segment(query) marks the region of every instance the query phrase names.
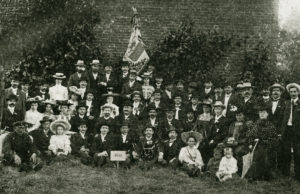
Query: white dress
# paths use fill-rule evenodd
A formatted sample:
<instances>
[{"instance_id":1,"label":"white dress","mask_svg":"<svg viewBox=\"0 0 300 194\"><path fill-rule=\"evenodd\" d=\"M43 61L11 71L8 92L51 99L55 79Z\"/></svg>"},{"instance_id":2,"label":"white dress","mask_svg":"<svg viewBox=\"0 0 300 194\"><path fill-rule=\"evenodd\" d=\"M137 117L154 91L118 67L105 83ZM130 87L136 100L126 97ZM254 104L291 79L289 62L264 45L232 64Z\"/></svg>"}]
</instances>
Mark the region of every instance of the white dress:
<instances>
[{"instance_id":1,"label":"white dress","mask_svg":"<svg viewBox=\"0 0 300 194\"><path fill-rule=\"evenodd\" d=\"M188 146L181 148L179 155L179 161L182 163L193 164L197 166L201 169L201 168L204 164L202 158L202 157L199 150L198 149L194 147L195 148L191 148Z\"/></svg>"},{"instance_id":2,"label":"white dress","mask_svg":"<svg viewBox=\"0 0 300 194\"><path fill-rule=\"evenodd\" d=\"M57 153L57 150L60 149L64 151L62 152L67 152L68 154L71 153L71 149L69 136L68 136L64 134L65 135L55 135L51 136L49 148L49 151L50 149L53 153Z\"/></svg>"},{"instance_id":3,"label":"white dress","mask_svg":"<svg viewBox=\"0 0 300 194\"><path fill-rule=\"evenodd\" d=\"M49 88L50 101L51 100L57 101L55 100L63 101L68 100L69 96L68 95L68 91L67 87L65 87L61 85L56 85L54 86Z\"/></svg>"},{"instance_id":4,"label":"white dress","mask_svg":"<svg viewBox=\"0 0 300 194\"><path fill-rule=\"evenodd\" d=\"M27 129L29 133L30 131L31 133L31 131L36 129L40 126L40 122L43 118L43 114L39 112L36 110L37 111L28 110L27 112L26 110L25 118L25 122L27 122L33 125L33 126Z\"/></svg>"},{"instance_id":5,"label":"white dress","mask_svg":"<svg viewBox=\"0 0 300 194\"><path fill-rule=\"evenodd\" d=\"M219 169L218 171L223 173L225 174L229 174L231 175L237 172L238 170L237 164L237 160L232 156L229 158L228 158L224 156L223 156L221 160L219 165Z\"/></svg>"}]
</instances>

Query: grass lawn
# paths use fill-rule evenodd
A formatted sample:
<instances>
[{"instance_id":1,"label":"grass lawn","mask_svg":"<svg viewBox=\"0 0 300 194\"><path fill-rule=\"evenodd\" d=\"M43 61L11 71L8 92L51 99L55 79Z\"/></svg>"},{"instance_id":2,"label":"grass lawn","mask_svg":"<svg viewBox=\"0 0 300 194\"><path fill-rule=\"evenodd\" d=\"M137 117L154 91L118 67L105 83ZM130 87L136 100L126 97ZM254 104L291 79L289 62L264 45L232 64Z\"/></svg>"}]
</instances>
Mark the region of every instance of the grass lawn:
<instances>
[{"instance_id":1,"label":"grass lawn","mask_svg":"<svg viewBox=\"0 0 300 194\"><path fill-rule=\"evenodd\" d=\"M80 193L158 193L207 193L211 194L216 193L238 193L268 193L300 193L300 184L292 179L280 179L269 182L259 182L249 183L245 180L234 180L223 183L216 182L213 178L206 177L190 178L182 172L174 172L168 169L158 168L145 172L141 171L136 167L131 168L130 170L109 168L99 169L86 166L75 160L70 161L58 162L45 167L37 173L32 172L28 173L20 173L3 167L0 177L0 193L32 193L36 194L69 193L75 194Z\"/></svg>"}]
</instances>

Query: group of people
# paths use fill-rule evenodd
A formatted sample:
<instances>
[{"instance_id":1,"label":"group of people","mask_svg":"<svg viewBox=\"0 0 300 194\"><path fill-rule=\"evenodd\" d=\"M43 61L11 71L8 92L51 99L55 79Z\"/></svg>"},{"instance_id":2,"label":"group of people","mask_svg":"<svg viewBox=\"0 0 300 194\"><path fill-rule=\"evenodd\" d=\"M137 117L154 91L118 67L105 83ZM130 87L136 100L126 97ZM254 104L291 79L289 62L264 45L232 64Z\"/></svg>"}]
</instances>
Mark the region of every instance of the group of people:
<instances>
[{"instance_id":1,"label":"group of people","mask_svg":"<svg viewBox=\"0 0 300 194\"><path fill-rule=\"evenodd\" d=\"M263 90L254 92L256 89L247 79L236 84L228 82L213 84L209 77L202 84L195 80L187 82L183 80L173 80L158 73L151 64L142 73L130 68L129 64L124 62L121 68L122 72L117 76L110 64L103 64L94 59L89 66L79 59L75 65L76 72L68 78L62 73L58 72L53 75L54 85L44 82L40 83L38 88L33 88L26 78L21 78L19 74L12 76L9 87L5 88L4 99L4 107L1 124L0 144L2 148L1 158L3 164L15 166L22 170L39 170L45 163L47 164L70 157L77 157L84 164L96 167L114 167L115 163L110 158L111 151L125 151L127 160L120 163L121 167L129 168L133 165L137 165L145 171L157 165L185 171L192 177L207 174L214 176L220 181L225 181L232 178L241 176L251 180L269 180L279 175L290 176L292 153L294 157L295 180L300 180L300 103L298 99L300 87L297 83L291 83L284 87L277 82ZM252 164L245 174L245 162L242 158L249 153L253 153Z\"/></svg>"}]
</instances>

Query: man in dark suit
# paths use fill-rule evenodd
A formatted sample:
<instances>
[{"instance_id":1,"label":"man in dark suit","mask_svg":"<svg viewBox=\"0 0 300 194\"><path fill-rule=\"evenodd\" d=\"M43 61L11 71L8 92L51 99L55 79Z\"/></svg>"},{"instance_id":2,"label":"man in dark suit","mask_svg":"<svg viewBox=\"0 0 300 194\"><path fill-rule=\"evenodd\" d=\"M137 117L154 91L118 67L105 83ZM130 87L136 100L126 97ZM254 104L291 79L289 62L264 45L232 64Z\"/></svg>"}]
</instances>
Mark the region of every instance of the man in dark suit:
<instances>
[{"instance_id":1,"label":"man in dark suit","mask_svg":"<svg viewBox=\"0 0 300 194\"><path fill-rule=\"evenodd\" d=\"M16 95L12 94L11 94L7 97L6 102L7 100L7 106L8 107L4 108L3 113L1 124L1 129L5 129L3 130L12 132L13 130L13 123L19 121L23 120L23 113L15 107L18 100L18 98Z\"/></svg>"},{"instance_id":2,"label":"man in dark suit","mask_svg":"<svg viewBox=\"0 0 300 194\"><path fill-rule=\"evenodd\" d=\"M120 75L118 76L118 80L117 80L118 82L116 90L119 93L121 93L123 84L128 82L129 80L129 66L128 62L122 62L121 67L121 71L122 71Z\"/></svg>"},{"instance_id":3,"label":"man in dark suit","mask_svg":"<svg viewBox=\"0 0 300 194\"><path fill-rule=\"evenodd\" d=\"M186 116L185 110L185 106L183 104L183 97L181 93L177 92L174 95L174 104L172 105L175 109L175 113L174 117L176 120L180 120L181 122L185 120Z\"/></svg>"},{"instance_id":4,"label":"man in dark suit","mask_svg":"<svg viewBox=\"0 0 300 194\"><path fill-rule=\"evenodd\" d=\"M215 115L214 119L211 120L212 124L212 126L209 136L208 134L210 156L212 156L213 152L213 150L219 143L223 142L226 137L228 133L228 129L229 125L227 120L222 114L225 107L221 101L216 101L214 105L214 111Z\"/></svg>"},{"instance_id":5,"label":"man in dark suit","mask_svg":"<svg viewBox=\"0 0 300 194\"><path fill-rule=\"evenodd\" d=\"M164 109L166 108L166 104L165 103L162 99L162 90L158 90L160 89L156 90L155 90L152 95L153 95L153 99L154 98L153 102L149 103L149 106L155 107L156 109L156 111L159 117L163 117L164 115Z\"/></svg>"},{"instance_id":6,"label":"man in dark suit","mask_svg":"<svg viewBox=\"0 0 300 194\"><path fill-rule=\"evenodd\" d=\"M214 90L212 81L209 79L205 79L204 84L204 88L200 91L200 95L201 99L209 99L213 100L214 96Z\"/></svg>"},{"instance_id":7,"label":"man in dark suit","mask_svg":"<svg viewBox=\"0 0 300 194\"><path fill-rule=\"evenodd\" d=\"M79 124L83 122L82 120L89 124L88 125L87 133L92 134L94 134L94 128L90 127L90 121L86 114L87 110L87 107L85 103L84 102L80 102L76 107L77 112L76 116L72 117L70 120L71 127L71 131L75 132L79 132L78 130Z\"/></svg>"},{"instance_id":8,"label":"man in dark suit","mask_svg":"<svg viewBox=\"0 0 300 194\"><path fill-rule=\"evenodd\" d=\"M72 135L70 139L71 143L72 152L70 153L73 155L80 158L81 162L86 165L91 163L92 162L92 158L90 155L91 143L92 145L93 139L93 135L87 133L87 123L85 120L81 120L78 126L78 133Z\"/></svg>"},{"instance_id":9,"label":"man in dark suit","mask_svg":"<svg viewBox=\"0 0 300 194\"><path fill-rule=\"evenodd\" d=\"M25 97L26 99L24 92L23 92L18 88L19 86L19 78L15 76L11 79L11 87L6 89L5 88L4 95L4 105L6 108L7 104L6 98L7 100L9 95L10 96L12 94L16 96L17 96L18 99L15 106L17 110L21 111L22 115L21 118L24 119L26 110L25 104L26 100Z\"/></svg>"},{"instance_id":10,"label":"man in dark suit","mask_svg":"<svg viewBox=\"0 0 300 194\"><path fill-rule=\"evenodd\" d=\"M232 85L228 82L225 82L224 87L224 94L221 100L225 107L224 112L223 110L223 115L231 121L234 121L235 119L235 112L231 110L238 106L238 97L233 93L233 89Z\"/></svg>"},{"instance_id":11,"label":"man in dark suit","mask_svg":"<svg viewBox=\"0 0 300 194\"><path fill-rule=\"evenodd\" d=\"M93 157L94 161L94 165L97 167L101 167L105 165L112 167L114 166L112 162L110 160L110 151L114 149L114 138L112 134L110 132L110 125L105 123L102 123L100 126L99 124L100 130L99 134L96 135L92 144L91 150L91 154Z\"/></svg>"},{"instance_id":12,"label":"man in dark suit","mask_svg":"<svg viewBox=\"0 0 300 194\"><path fill-rule=\"evenodd\" d=\"M163 100L165 104L171 104L173 101L173 84L171 80L166 79L164 85L165 83L165 89L163 90L162 97L162 102Z\"/></svg>"},{"instance_id":13,"label":"man in dark suit","mask_svg":"<svg viewBox=\"0 0 300 194\"><path fill-rule=\"evenodd\" d=\"M38 90L34 91L30 94L30 97L34 97L38 96L39 97L43 100L50 99L50 94L48 92L48 83L46 81L42 80L38 83L39 86Z\"/></svg>"},{"instance_id":14,"label":"man in dark suit","mask_svg":"<svg viewBox=\"0 0 300 194\"><path fill-rule=\"evenodd\" d=\"M198 117L202 112L202 107L200 106L199 99L199 94L195 92L194 91L190 97L190 102L186 105L185 110L192 110L194 114L195 118L199 118Z\"/></svg>"},{"instance_id":15,"label":"man in dark suit","mask_svg":"<svg viewBox=\"0 0 300 194\"><path fill-rule=\"evenodd\" d=\"M84 76L85 76L84 73L86 69L85 65L83 60L78 60L76 64L75 63L76 69L76 73L72 74L69 78L68 84L68 88L72 86L77 86L75 87L79 88L79 82L81 77Z\"/></svg>"},{"instance_id":16,"label":"man in dark suit","mask_svg":"<svg viewBox=\"0 0 300 194\"><path fill-rule=\"evenodd\" d=\"M239 100L238 105L241 108L246 111L244 113L247 120L254 122L258 119L258 112L256 108L257 106L257 100L254 98L253 93L253 87L251 83L246 82L244 83L243 84L243 98Z\"/></svg>"},{"instance_id":17,"label":"man in dark suit","mask_svg":"<svg viewBox=\"0 0 300 194\"><path fill-rule=\"evenodd\" d=\"M137 74L136 70L130 70L129 77L129 78L128 82L124 83L122 89L121 94L128 98L128 100L131 96L131 95L134 91L138 91L142 92L142 88L141 84L136 81Z\"/></svg>"},{"instance_id":18,"label":"man in dark suit","mask_svg":"<svg viewBox=\"0 0 300 194\"><path fill-rule=\"evenodd\" d=\"M166 117L161 120L161 124L159 128L158 135L158 136L160 140L164 140L168 139L168 134L167 130L172 126L173 126L181 132L183 129L182 122L179 120L177 120L174 118L175 112L176 111L173 106L168 106L170 107L165 108L165 111Z\"/></svg>"},{"instance_id":19,"label":"man in dark suit","mask_svg":"<svg viewBox=\"0 0 300 194\"><path fill-rule=\"evenodd\" d=\"M108 105L103 105L101 108L102 113L103 111L103 116L100 117L96 119L95 124L95 133L99 133L99 127L103 124L109 124L110 128L110 133L113 134L117 134L117 131L115 129L115 119L111 117L112 107Z\"/></svg>"},{"instance_id":20,"label":"man in dark suit","mask_svg":"<svg viewBox=\"0 0 300 194\"><path fill-rule=\"evenodd\" d=\"M122 113L115 118L116 122L116 123L120 124L124 123L128 123L129 127L130 125L130 130L134 135L134 136L138 137L142 134L141 133L138 128L139 126L139 122L137 118L132 114L132 103L128 100L123 103L123 109ZM118 134L120 133L117 130Z\"/></svg>"},{"instance_id":21,"label":"man in dark suit","mask_svg":"<svg viewBox=\"0 0 300 194\"><path fill-rule=\"evenodd\" d=\"M164 141L163 141L159 147L159 153L158 162L163 165L168 165L175 169L177 168L179 163L178 159L179 153L181 149L184 145L179 136L178 138L178 131L174 126L170 126L170 127L168 130L168 139Z\"/></svg>"},{"instance_id":22,"label":"man in dark suit","mask_svg":"<svg viewBox=\"0 0 300 194\"><path fill-rule=\"evenodd\" d=\"M50 129L50 125L52 121L48 116L46 116L40 121L41 125L38 129L32 131L28 134L33 138L33 142L38 152L38 155L40 155L42 159L49 163L51 159L51 152L48 148L50 144L50 139L53 134L54 136L54 134Z\"/></svg>"},{"instance_id":23,"label":"man in dark suit","mask_svg":"<svg viewBox=\"0 0 300 194\"><path fill-rule=\"evenodd\" d=\"M290 95L291 99L287 101L285 107L284 112L284 116L282 122L282 138L284 150L284 165L281 172L285 175L290 175L291 153L291 148L293 148L294 162L295 179L300 181L300 125L300 102L298 97L300 93L300 86L295 83L289 83L286 88Z\"/></svg>"},{"instance_id":24,"label":"man in dark suit","mask_svg":"<svg viewBox=\"0 0 300 194\"><path fill-rule=\"evenodd\" d=\"M104 69L105 72L102 74L101 75L98 81L98 86L100 87L100 91L102 94L107 92L108 87L112 87L114 88L116 87L117 77L114 75L112 67L110 64L106 63Z\"/></svg>"},{"instance_id":25,"label":"man in dark suit","mask_svg":"<svg viewBox=\"0 0 300 194\"><path fill-rule=\"evenodd\" d=\"M100 73L100 61L98 60L93 60L91 64L91 68L90 70L86 72L86 76L88 80L89 85L89 89L93 91L95 95L95 100L98 101L101 93L100 94L100 89L98 85L101 76Z\"/></svg>"},{"instance_id":26,"label":"man in dark suit","mask_svg":"<svg viewBox=\"0 0 300 194\"><path fill-rule=\"evenodd\" d=\"M158 117L157 110L155 106L153 105L149 105L146 110L147 110L148 115L143 119L139 126L139 137L144 136L143 131L146 125L147 126L151 126L154 130L154 135L156 138L159 132L160 127L161 129L161 118Z\"/></svg>"},{"instance_id":27,"label":"man in dark suit","mask_svg":"<svg viewBox=\"0 0 300 194\"><path fill-rule=\"evenodd\" d=\"M130 132L130 127L131 127L128 122L124 122L117 125L120 127L120 132L116 137L114 143L115 141L115 146L113 147L117 150L122 151L126 151L126 161L124 161L124 163L128 168L133 158L132 156L132 152L134 151L138 141L139 137L132 135L134 134Z\"/></svg>"}]
</instances>

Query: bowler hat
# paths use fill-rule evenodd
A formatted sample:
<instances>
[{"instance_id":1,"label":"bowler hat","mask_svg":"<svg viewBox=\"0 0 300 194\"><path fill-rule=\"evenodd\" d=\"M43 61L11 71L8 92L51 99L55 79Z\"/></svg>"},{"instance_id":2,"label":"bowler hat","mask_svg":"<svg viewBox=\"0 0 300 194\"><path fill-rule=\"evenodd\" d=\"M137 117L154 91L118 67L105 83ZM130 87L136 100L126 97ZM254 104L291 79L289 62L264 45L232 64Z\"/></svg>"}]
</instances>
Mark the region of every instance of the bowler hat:
<instances>
[{"instance_id":1,"label":"bowler hat","mask_svg":"<svg viewBox=\"0 0 300 194\"><path fill-rule=\"evenodd\" d=\"M41 123L48 122L46 121L52 122L52 120L49 116L45 116L41 119L43 120L40 120L40 124Z\"/></svg>"},{"instance_id":2,"label":"bowler hat","mask_svg":"<svg viewBox=\"0 0 300 194\"><path fill-rule=\"evenodd\" d=\"M18 97L16 95L12 94L11 94L7 96L6 101L8 101L13 100L18 101Z\"/></svg>"}]
</instances>

